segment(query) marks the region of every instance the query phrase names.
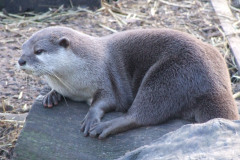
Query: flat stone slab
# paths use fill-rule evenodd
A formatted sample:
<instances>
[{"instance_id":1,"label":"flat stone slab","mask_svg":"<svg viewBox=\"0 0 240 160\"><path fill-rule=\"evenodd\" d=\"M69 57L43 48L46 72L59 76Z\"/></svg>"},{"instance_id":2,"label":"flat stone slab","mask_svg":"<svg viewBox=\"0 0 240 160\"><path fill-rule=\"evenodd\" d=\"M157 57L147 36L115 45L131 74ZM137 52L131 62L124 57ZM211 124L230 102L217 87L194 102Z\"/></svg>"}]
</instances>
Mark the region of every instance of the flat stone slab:
<instances>
[{"instance_id":1,"label":"flat stone slab","mask_svg":"<svg viewBox=\"0 0 240 160\"><path fill-rule=\"evenodd\" d=\"M40 100L36 100L32 107L28 116L27 116L25 125L18 139L14 152L14 160L24 160L28 159L41 160L45 159L52 160L66 160L70 159L89 160L110 160L122 157L125 153L136 149L144 145L148 145L165 134L175 130L188 123L187 121L181 120L173 120L157 126L144 127L132 130L111 136L104 140L100 140L89 137L84 137L82 132L80 132L80 123L86 114L89 108L88 104L76 102L68 100L59 104L59 105L50 109L47 109L43 107ZM104 121L120 116L122 113L113 112L114 113L107 113L103 120Z\"/></svg>"}]
</instances>

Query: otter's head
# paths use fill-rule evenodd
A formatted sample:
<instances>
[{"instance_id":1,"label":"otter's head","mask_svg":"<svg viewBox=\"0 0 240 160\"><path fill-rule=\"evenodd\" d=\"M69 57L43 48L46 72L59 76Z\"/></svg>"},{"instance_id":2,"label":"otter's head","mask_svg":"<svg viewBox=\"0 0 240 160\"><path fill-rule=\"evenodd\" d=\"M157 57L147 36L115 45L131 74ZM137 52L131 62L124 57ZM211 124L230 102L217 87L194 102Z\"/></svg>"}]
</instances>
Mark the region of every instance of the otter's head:
<instances>
[{"instance_id":1,"label":"otter's head","mask_svg":"<svg viewBox=\"0 0 240 160\"><path fill-rule=\"evenodd\" d=\"M24 70L27 73L32 74L38 76L44 75L48 75L53 73L55 68L57 68L56 63L61 56L61 54L67 57L68 52L70 52L70 41L68 37L67 39L68 34L67 34L69 29L68 28L60 27L48 27L37 32L25 42L22 46L22 55L19 60L18 62L20 69ZM66 33L63 31L67 31ZM62 63L61 66L63 65Z\"/></svg>"}]
</instances>

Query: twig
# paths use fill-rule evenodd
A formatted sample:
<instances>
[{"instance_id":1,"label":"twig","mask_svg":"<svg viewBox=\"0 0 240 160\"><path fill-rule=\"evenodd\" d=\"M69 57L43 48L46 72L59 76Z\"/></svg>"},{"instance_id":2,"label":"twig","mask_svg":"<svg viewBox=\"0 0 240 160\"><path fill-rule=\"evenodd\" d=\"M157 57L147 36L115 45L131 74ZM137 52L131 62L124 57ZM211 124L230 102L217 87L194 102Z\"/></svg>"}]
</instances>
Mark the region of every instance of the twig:
<instances>
[{"instance_id":1,"label":"twig","mask_svg":"<svg viewBox=\"0 0 240 160\"><path fill-rule=\"evenodd\" d=\"M114 33L119 32L109 27L102 24L99 24L100 27L101 25L101 27L110 31Z\"/></svg>"},{"instance_id":2,"label":"twig","mask_svg":"<svg viewBox=\"0 0 240 160\"><path fill-rule=\"evenodd\" d=\"M189 5L182 5L173 3L166 1L162 0L158 0L161 2L165 4L178 7L185 8L191 8L191 6Z\"/></svg>"},{"instance_id":3,"label":"twig","mask_svg":"<svg viewBox=\"0 0 240 160\"><path fill-rule=\"evenodd\" d=\"M12 30L8 28L7 30L10 32L14 33L21 36L25 38L29 38L27 36L17 31Z\"/></svg>"},{"instance_id":4,"label":"twig","mask_svg":"<svg viewBox=\"0 0 240 160\"><path fill-rule=\"evenodd\" d=\"M231 4L230 7L230 8L235 11L238 12L240 12L240 9L237 8L232 6Z\"/></svg>"},{"instance_id":5,"label":"twig","mask_svg":"<svg viewBox=\"0 0 240 160\"><path fill-rule=\"evenodd\" d=\"M112 9L108 9L108 12L114 17L121 28L123 27L122 23L121 22L117 16L110 10Z\"/></svg>"},{"instance_id":6,"label":"twig","mask_svg":"<svg viewBox=\"0 0 240 160\"><path fill-rule=\"evenodd\" d=\"M235 99L239 98L240 96L240 92L238 92L234 94L233 97Z\"/></svg>"},{"instance_id":7,"label":"twig","mask_svg":"<svg viewBox=\"0 0 240 160\"><path fill-rule=\"evenodd\" d=\"M12 144L3 144L5 145L0 145L0 147L1 149L5 147L12 146Z\"/></svg>"},{"instance_id":8,"label":"twig","mask_svg":"<svg viewBox=\"0 0 240 160\"><path fill-rule=\"evenodd\" d=\"M222 17L232 21L235 21L236 19L232 17L225 15L218 14L219 17Z\"/></svg>"},{"instance_id":9,"label":"twig","mask_svg":"<svg viewBox=\"0 0 240 160\"><path fill-rule=\"evenodd\" d=\"M2 99L2 105L3 111L5 114L6 110L6 107L4 99Z\"/></svg>"},{"instance_id":10,"label":"twig","mask_svg":"<svg viewBox=\"0 0 240 160\"><path fill-rule=\"evenodd\" d=\"M73 5L72 0L69 0L71 6L73 9Z\"/></svg>"},{"instance_id":11,"label":"twig","mask_svg":"<svg viewBox=\"0 0 240 160\"><path fill-rule=\"evenodd\" d=\"M154 17L157 10L158 10L159 2L155 1L154 4L154 5L151 9L150 11L152 12L150 12L153 17Z\"/></svg>"},{"instance_id":12,"label":"twig","mask_svg":"<svg viewBox=\"0 0 240 160\"><path fill-rule=\"evenodd\" d=\"M12 120L0 120L0 122L4 122L15 123L24 124L25 122L26 121L22 121Z\"/></svg>"},{"instance_id":13,"label":"twig","mask_svg":"<svg viewBox=\"0 0 240 160\"><path fill-rule=\"evenodd\" d=\"M233 23L233 25L236 29L238 27L236 26L240 24L240 20L236 21L238 22Z\"/></svg>"}]
</instances>

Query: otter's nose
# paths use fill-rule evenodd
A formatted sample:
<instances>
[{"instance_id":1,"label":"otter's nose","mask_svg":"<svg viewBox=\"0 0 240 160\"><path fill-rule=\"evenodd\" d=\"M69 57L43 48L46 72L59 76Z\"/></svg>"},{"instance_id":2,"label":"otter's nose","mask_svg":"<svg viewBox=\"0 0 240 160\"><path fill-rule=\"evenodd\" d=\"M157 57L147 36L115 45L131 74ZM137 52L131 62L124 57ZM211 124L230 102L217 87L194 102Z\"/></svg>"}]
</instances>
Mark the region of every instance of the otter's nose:
<instances>
[{"instance_id":1,"label":"otter's nose","mask_svg":"<svg viewBox=\"0 0 240 160\"><path fill-rule=\"evenodd\" d=\"M18 62L20 66L22 66L26 64L26 61L22 59L21 60L20 58Z\"/></svg>"}]
</instances>

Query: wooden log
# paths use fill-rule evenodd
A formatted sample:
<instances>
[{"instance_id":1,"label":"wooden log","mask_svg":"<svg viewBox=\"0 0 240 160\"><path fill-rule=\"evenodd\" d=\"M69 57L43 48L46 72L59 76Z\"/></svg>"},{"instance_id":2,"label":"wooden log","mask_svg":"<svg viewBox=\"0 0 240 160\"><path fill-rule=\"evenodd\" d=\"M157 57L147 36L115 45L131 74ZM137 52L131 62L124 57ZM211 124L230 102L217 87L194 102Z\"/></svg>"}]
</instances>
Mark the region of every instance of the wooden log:
<instances>
[{"instance_id":1,"label":"wooden log","mask_svg":"<svg viewBox=\"0 0 240 160\"><path fill-rule=\"evenodd\" d=\"M19 13L32 11L37 12L45 12L49 10L49 8L58 8L62 5L64 5L64 7L76 7L80 6L86 8L92 9L93 10L97 9L101 7L101 0L53 0L55 1L51 0L0 0L0 8L1 10L4 9L8 12L11 13Z\"/></svg>"},{"instance_id":2,"label":"wooden log","mask_svg":"<svg viewBox=\"0 0 240 160\"><path fill-rule=\"evenodd\" d=\"M220 21L221 25L226 37L227 37L229 45L231 49L233 56L234 54L236 64L238 69L238 72L240 72L240 39L238 35L237 33L236 35L236 30L233 26L233 24L236 20L231 11L228 4L227 0L211 0L212 5L215 11L217 16Z\"/></svg>"}]
</instances>

